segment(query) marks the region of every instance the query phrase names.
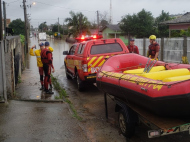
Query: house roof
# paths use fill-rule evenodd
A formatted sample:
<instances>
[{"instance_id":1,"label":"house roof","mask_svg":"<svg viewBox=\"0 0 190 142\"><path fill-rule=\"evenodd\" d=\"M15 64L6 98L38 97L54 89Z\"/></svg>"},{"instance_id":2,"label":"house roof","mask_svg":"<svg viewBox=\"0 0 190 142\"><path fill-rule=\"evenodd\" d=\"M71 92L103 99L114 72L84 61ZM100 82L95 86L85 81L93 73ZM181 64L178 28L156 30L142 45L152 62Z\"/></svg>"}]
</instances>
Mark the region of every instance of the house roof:
<instances>
[{"instance_id":1,"label":"house roof","mask_svg":"<svg viewBox=\"0 0 190 142\"><path fill-rule=\"evenodd\" d=\"M114 31L118 31L116 32L120 31L121 31L121 30L118 24L113 25L115 24L110 25L112 24L104 26L101 30L100 28L101 33L104 29L108 28Z\"/></svg>"},{"instance_id":2,"label":"house roof","mask_svg":"<svg viewBox=\"0 0 190 142\"><path fill-rule=\"evenodd\" d=\"M186 13L180 17L179 17L175 19L163 22L159 23L162 24L175 24L186 23L190 23L190 12L188 12Z\"/></svg>"}]
</instances>

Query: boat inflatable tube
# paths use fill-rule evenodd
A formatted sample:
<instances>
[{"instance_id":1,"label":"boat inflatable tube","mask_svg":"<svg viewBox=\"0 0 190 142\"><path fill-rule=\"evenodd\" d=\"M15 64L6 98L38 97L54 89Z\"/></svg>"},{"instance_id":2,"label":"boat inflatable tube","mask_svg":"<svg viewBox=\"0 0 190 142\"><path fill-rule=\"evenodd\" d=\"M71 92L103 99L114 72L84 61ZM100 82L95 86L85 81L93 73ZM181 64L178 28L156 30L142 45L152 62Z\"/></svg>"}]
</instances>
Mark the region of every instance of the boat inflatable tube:
<instances>
[{"instance_id":1,"label":"boat inflatable tube","mask_svg":"<svg viewBox=\"0 0 190 142\"><path fill-rule=\"evenodd\" d=\"M128 54L116 55L111 57L105 61L101 68L98 72L96 76L96 82L98 89L115 97L127 103L136 105L153 113L160 116L169 117L190 118L190 65L188 64L167 63L161 61L157 61L152 68L149 73L143 73L145 66L147 67L147 63L150 59L146 57L137 54L129 53ZM170 70L165 70L166 63L167 65Z\"/></svg>"}]
</instances>

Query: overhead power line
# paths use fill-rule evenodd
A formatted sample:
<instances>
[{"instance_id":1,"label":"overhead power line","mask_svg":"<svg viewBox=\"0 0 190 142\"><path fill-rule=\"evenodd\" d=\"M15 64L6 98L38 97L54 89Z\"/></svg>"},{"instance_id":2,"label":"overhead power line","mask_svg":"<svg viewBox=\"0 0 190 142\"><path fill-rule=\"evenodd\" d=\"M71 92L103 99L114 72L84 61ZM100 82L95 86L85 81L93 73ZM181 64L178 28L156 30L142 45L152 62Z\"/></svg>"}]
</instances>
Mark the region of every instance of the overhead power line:
<instances>
[{"instance_id":1,"label":"overhead power line","mask_svg":"<svg viewBox=\"0 0 190 142\"><path fill-rule=\"evenodd\" d=\"M17 1L13 1L6 4L10 4L18 1L20 0L15 0Z\"/></svg>"},{"instance_id":2,"label":"overhead power line","mask_svg":"<svg viewBox=\"0 0 190 142\"><path fill-rule=\"evenodd\" d=\"M44 3L37 1L35 1L41 4L49 5L50 6L62 8L66 9L75 10L82 11L93 12L97 12L95 11L84 10L78 9L66 8L67 7L58 6L50 4Z\"/></svg>"}]
</instances>

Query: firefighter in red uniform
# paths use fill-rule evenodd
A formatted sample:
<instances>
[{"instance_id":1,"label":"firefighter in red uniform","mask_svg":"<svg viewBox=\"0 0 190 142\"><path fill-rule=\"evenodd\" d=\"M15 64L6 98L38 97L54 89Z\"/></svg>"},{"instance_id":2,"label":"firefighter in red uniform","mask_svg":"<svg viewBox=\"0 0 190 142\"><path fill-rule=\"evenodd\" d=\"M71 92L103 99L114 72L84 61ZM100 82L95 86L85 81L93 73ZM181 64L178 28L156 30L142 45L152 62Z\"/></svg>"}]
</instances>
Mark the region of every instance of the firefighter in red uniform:
<instances>
[{"instance_id":1,"label":"firefighter in red uniform","mask_svg":"<svg viewBox=\"0 0 190 142\"><path fill-rule=\"evenodd\" d=\"M51 51L51 48L53 48L49 46L49 42L46 42L45 47L47 50ZM53 64L53 56L52 58L52 64L51 65L52 71L54 74L55 70ZM52 88L51 77L48 82L50 86L50 89L48 89L52 91Z\"/></svg>"},{"instance_id":2,"label":"firefighter in red uniform","mask_svg":"<svg viewBox=\"0 0 190 142\"><path fill-rule=\"evenodd\" d=\"M158 58L160 46L159 45L155 40L156 40L156 36L154 35L152 35L148 38L150 39L150 43L148 52L148 56L152 59L156 59L157 61Z\"/></svg>"},{"instance_id":3,"label":"firefighter in red uniform","mask_svg":"<svg viewBox=\"0 0 190 142\"><path fill-rule=\"evenodd\" d=\"M45 92L48 94L52 94L55 93L51 91L53 90L48 90L48 86L50 79L52 64L53 58L52 53L48 50L50 49L46 48L42 50L41 55L41 59L43 64L43 68L45 73L45 77L44 82ZM45 46L49 46L49 42L45 42Z\"/></svg>"},{"instance_id":4,"label":"firefighter in red uniform","mask_svg":"<svg viewBox=\"0 0 190 142\"><path fill-rule=\"evenodd\" d=\"M134 41L135 41L132 37L130 40L130 45L127 46L127 47L129 51L129 53L134 53L139 54L139 52L138 47L134 45Z\"/></svg>"}]
</instances>

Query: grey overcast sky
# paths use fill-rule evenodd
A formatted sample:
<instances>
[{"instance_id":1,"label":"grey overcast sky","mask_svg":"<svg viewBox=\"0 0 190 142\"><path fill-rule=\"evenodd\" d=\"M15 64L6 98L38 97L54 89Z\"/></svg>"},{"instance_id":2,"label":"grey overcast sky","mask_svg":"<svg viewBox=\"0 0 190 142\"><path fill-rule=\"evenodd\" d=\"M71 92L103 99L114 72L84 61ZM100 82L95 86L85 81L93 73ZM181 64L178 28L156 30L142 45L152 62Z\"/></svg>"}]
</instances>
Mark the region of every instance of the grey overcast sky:
<instances>
[{"instance_id":1,"label":"grey overcast sky","mask_svg":"<svg viewBox=\"0 0 190 142\"><path fill-rule=\"evenodd\" d=\"M27 9L27 13L29 14L31 21L30 20L32 26L36 27L41 23L46 21L48 25L53 24L55 24L58 20L58 16L59 18L59 24L63 24L65 18L70 17L69 13L71 10L75 12L82 12L91 22L96 21L96 13L97 9L100 13L108 12L108 17L109 19L110 9L110 0L26 0L26 4L29 5L33 3L31 2L35 2L36 4ZM164 12L169 12L169 14L183 14L187 12L190 12L190 0L111 0L112 2L112 18L113 24L117 24L121 19L121 17L126 15L129 14L137 13L143 9L143 7L146 11L150 11L154 17L156 17L160 15L162 10L166 11ZM7 18L11 18L11 21L15 19L20 18L24 20L23 8L19 5L23 5L22 0L4 0L7 4L6 8Z\"/></svg>"}]
</instances>

